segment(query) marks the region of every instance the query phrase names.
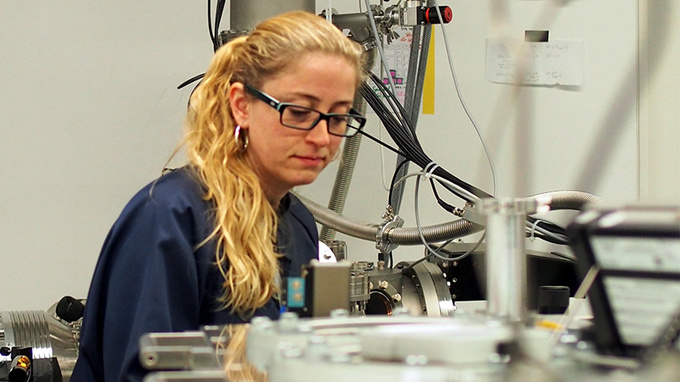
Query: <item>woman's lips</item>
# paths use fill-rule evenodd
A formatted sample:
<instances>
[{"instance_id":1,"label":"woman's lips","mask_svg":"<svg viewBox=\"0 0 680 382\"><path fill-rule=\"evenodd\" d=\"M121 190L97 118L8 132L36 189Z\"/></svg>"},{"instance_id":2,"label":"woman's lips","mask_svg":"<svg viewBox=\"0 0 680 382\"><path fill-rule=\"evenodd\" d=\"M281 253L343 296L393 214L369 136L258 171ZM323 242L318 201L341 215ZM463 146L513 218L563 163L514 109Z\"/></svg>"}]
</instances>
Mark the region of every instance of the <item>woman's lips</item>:
<instances>
[{"instance_id":1,"label":"woman's lips","mask_svg":"<svg viewBox=\"0 0 680 382\"><path fill-rule=\"evenodd\" d=\"M324 163L324 159L323 157L315 156L295 156L296 160L297 159L301 162L306 166L315 166L313 167L320 165Z\"/></svg>"}]
</instances>

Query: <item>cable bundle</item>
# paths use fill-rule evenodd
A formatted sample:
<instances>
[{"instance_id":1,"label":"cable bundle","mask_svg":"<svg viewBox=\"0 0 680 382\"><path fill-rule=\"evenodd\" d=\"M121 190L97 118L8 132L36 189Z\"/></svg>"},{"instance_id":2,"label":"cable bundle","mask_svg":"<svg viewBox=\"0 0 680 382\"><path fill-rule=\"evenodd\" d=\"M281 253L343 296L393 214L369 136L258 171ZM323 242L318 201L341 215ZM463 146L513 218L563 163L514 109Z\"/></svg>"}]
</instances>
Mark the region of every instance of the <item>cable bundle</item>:
<instances>
[{"instance_id":1,"label":"cable bundle","mask_svg":"<svg viewBox=\"0 0 680 382\"><path fill-rule=\"evenodd\" d=\"M414 130L406 117L406 111L396 98L375 74L370 73L368 77L377 88L382 97L378 96L367 83L363 83L359 90L361 94L378 116L384 125L388 133L400 149L400 153L408 160L416 164L422 169L432 165L433 161L425 153L420 144ZM453 175L440 166L434 166L432 173L455 184L458 188L442 183L441 184L455 194L466 201L474 204L479 199L492 197L491 195Z\"/></svg>"},{"instance_id":2,"label":"cable bundle","mask_svg":"<svg viewBox=\"0 0 680 382\"><path fill-rule=\"evenodd\" d=\"M430 175L430 181L438 203L449 212L454 212L454 207L446 203L439 197L433 184L433 179L450 191L467 202L473 204L484 198L492 198L493 196L455 176L436 164L424 151L413 128L406 117L406 111L394 95L374 73L369 73L368 77L377 89L378 95L368 83L363 83L359 89L360 93L375 112L385 127L388 133L399 148L398 151L373 137L362 131L364 135L384 146L401 155L409 161L413 162ZM532 236L557 244L566 244L566 234L564 228L548 221L527 216L527 227L530 227Z\"/></svg>"}]
</instances>

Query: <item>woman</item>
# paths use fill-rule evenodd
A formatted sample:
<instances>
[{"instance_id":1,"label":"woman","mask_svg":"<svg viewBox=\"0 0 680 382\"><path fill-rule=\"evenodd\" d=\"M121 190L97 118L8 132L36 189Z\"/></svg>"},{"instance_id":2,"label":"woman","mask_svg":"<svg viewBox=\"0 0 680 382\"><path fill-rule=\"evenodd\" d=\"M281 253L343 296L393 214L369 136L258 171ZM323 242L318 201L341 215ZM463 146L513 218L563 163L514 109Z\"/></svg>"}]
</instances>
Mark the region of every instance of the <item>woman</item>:
<instances>
[{"instance_id":1,"label":"woman","mask_svg":"<svg viewBox=\"0 0 680 382\"><path fill-rule=\"evenodd\" d=\"M126 207L108 235L98 262L88 296L81 334L81 348L71 381L101 381L142 380L144 372L138 360L140 335L150 332L198 330L202 325L244 323L257 314L277 318L280 310L277 298L281 278L299 275L302 266L318 255L318 238L313 217L289 191L295 186L311 183L336 155L343 136L355 134L366 121L352 109L355 92L362 78L361 49L321 17L302 12L292 12L264 21L250 35L237 38L217 51L204 78L190 98L185 143L190 164L163 176L139 192Z\"/></svg>"}]
</instances>

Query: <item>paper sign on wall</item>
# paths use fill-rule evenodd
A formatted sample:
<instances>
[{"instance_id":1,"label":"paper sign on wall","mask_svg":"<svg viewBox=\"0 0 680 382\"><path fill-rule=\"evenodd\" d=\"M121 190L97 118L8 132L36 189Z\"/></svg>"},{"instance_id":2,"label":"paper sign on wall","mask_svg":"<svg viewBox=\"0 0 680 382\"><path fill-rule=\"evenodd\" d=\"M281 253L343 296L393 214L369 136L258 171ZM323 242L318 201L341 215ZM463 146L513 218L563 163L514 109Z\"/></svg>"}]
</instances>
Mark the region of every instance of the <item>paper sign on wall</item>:
<instances>
[{"instance_id":1,"label":"paper sign on wall","mask_svg":"<svg viewBox=\"0 0 680 382\"><path fill-rule=\"evenodd\" d=\"M584 42L579 40L540 42L528 42L495 38L487 38L486 65L486 77L490 82L533 85L554 85L581 86L583 81Z\"/></svg>"}]
</instances>

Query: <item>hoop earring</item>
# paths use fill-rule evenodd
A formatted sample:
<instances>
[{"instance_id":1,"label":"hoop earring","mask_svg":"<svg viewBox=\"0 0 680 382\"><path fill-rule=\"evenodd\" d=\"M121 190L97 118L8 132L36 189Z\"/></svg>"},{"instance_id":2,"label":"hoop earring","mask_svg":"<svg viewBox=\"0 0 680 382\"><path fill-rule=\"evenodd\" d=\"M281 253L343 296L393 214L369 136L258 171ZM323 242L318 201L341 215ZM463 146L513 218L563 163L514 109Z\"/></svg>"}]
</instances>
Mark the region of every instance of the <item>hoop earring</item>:
<instances>
[{"instance_id":1,"label":"hoop earring","mask_svg":"<svg viewBox=\"0 0 680 382\"><path fill-rule=\"evenodd\" d=\"M249 141L248 137L247 130L244 129L242 133L240 125L236 125L234 133L236 144L240 152L245 152L248 146Z\"/></svg>"}]
</instances>

